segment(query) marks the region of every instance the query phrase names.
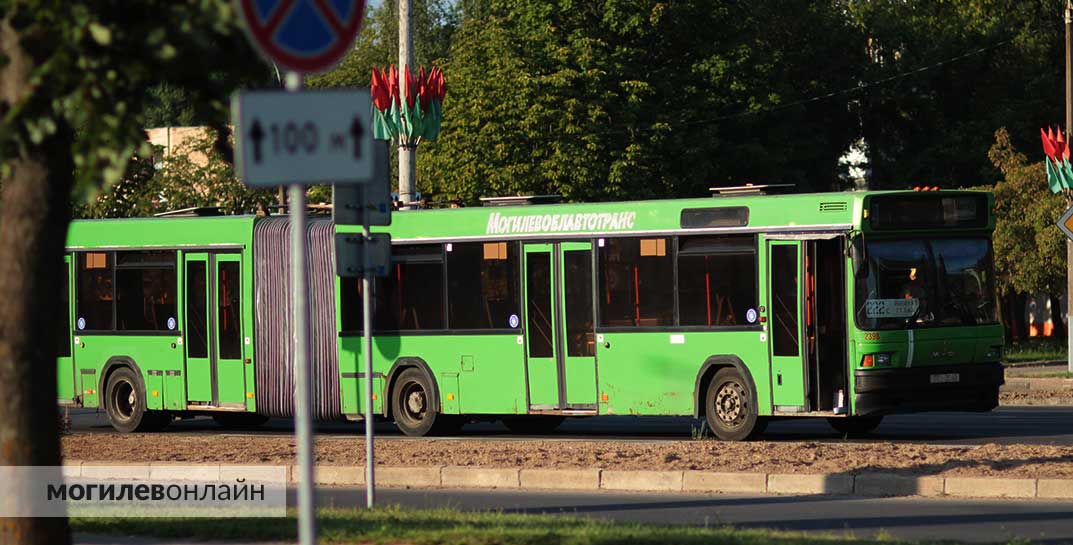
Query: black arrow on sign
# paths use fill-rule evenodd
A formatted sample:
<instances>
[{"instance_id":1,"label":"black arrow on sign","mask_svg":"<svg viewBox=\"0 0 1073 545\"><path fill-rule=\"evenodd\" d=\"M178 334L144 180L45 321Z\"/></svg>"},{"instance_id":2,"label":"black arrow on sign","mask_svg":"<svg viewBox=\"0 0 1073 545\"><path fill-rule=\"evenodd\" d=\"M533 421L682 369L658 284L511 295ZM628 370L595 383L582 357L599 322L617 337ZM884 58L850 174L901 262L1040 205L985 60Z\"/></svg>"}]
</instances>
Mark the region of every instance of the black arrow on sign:
<instances>
[{"instance_id":1,"label":"black arrow on sign","mask_svg":"<svg viewBox=\"0 0 1073 545\"><path fill-rule=\"evenodd\" d=\"M254 146L254 162L259 164L262 160L262 151L261 144L265 135L262 127L258 119L255 119L250 132L250 137Z\"/></svg>"},{"instance_id":2,"label":"black arrow on sign","mask_svg":"<svg viewBox=\"0 0 1073 545\"><path fill-rule=\"evenodd\" d=\"M361 159L361 138L364 132L360 117L355 116L350 129L350 136L352 136L354 145L354 150L353 154L355 159Z\"/></svg>"}]
</instances>

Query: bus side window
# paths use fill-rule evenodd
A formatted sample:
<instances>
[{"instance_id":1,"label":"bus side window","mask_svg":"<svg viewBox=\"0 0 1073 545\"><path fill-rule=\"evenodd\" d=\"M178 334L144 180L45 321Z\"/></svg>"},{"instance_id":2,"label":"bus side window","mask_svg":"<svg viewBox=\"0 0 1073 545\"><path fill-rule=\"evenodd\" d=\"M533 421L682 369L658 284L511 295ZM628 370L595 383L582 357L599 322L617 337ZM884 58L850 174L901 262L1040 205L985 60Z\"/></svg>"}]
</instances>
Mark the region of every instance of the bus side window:
<instances>
[{"instance_id":1,"label":"bus side window","mask_svg":"<svg viewBox=\"0 0 1073 545\"><path fill-rule=\"evenodd\" d=\"M599 286L600 326L607 327L669 326L674 325L673 269L673 241L669 238L608 238L599 250Z\"/></svg>"},{"instance_id":2,"label":"bus side window","mask_svg":"<svg viewBox=\"0 0 1073 545\"><path fill-rule=\"evenodd\" d=\"M733 326L750 325L746 317L749 309L757 308L757 258L755 237L750 235L680 237L678 257L679 324L685 326Z\"/></svg>"},{"instance_id":3,"label":"bus side window","mask_svg":"<svg viewBox=\"0 0 1073 545\"><path fill-rule=\"evenodd\" d=\"M177 290L176 251L136 251L134 252L117 252L116 257L116 329L122 331L165 331L177 329L176 298Z\"/></svg>"},{"instance_id":4,"label":"bus side window","mask_svg":"<svg viewBox=\"0 0 1073 545\"><path fill-rule=\"evenodd\" d=\"M518 272L518 245L512 242L452 243L446 253L448 286L449 325L450 329L516 329L510 325L510 317L519 315Z\"/></svg>"},{"instance_id":5,"label":"bus side window","mask_svg":"<svg viewBox=\"0 0 1073 545\"><path fill-rule=\"evenodd\" d=\"M109 331L114 329L113 311L114 295L113 283L114 277L114 254L107 252L85 252L77 254L77 293L76 326L78 330L99 331Z\"/></svg>"},{"instance_id":6,"label":"bus side window","mask_svg":"<svg viewBox=\"0 0 1073 545\"><path fill-rule=\"evenodd\" d=\"M58 341L57 352L57 357L69 357L71 354L71 340L72 334L70 320L70 297L69 290L70 270L66 263L63 269L62 279L63 283L61 291L61 300L58 317L59 323L57 330Z\"/></svg>"},{"instance_id":7,"label":"bus side window","mask_svg":"<svg viewBox=\"0 0 1073 545\"><path fill-rule=\"evenodd\" d=\"M373 312L377 330L419 331L424 330L440 330L445 328L444 266L443 257L443 245L398 245L392 248L393 261L390 275L384 286L383 303Z\"/></svg>"}]
</instances>

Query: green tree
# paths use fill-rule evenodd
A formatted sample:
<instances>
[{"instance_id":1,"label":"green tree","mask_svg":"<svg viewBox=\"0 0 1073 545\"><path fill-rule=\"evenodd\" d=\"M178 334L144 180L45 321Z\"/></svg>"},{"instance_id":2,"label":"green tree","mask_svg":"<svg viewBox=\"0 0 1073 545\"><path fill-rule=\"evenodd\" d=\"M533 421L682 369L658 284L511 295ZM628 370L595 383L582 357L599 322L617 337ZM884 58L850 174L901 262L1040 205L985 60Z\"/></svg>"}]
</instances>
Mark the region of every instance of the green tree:
<instances>
[{"instance_id":1,"label":"green tree","mask_svg":"<svg viewBox=\"0 0 1073 545\"><path fill-rule=\"evenodd\" d=\"M254 190L243 185L235 175L233 164L222 157L215 144L216 136L213 130L206 128L200 135L185 142L161 159L156 174L150 181L151 192L149 205L153 213L196 207L219 207L224 214L241 214L254 212L275 202L276 196L273 190Z\"/></svg>"},{"instance_id":2,"label":"green tree","mask_svg":"<svg viewBox=\"0 0 1073 545\"><path fill-rule=\"evenodd\" d=\"M215 68L234 78L255 78L263 69L239 28L232 3L225 0L145 1L101 0L89 3L54 0L0 0L0 177L4 191L0 200L0 415L0 466L56 466L60 461L55 394L56 376L54 339L63 275L59 266L72 209L71 193L82 198L122 178L136 150L144 157L151 155L144 138L146 89L165 81L185 88L196 110L215 112L214 122L221 125L228 116L224 101L235 84L227 79L213 80L205 74L205 59L211 59ZM70 542L64 520L20 518L0 521L0 542L55 544Z\"/></svg>"},{"instance_id":3,"label":"green tree","mask_svg":"<svg viewBox=\"0 0 1073 545\"><path fill-rule=\"evenodd\" d=\"M523 193L559 193L571 200L626 199L705 195L707 187L753 183L793 183L801 190L839 188L838 159L857 136L857 120L843 100L806 100L853 85L863 54L859 38L837 3L738 2L629 0L528 2L520 0L464 1L461 24L453 39L445 70L448 86L442 138L418 151L418 186L446 196L473 202L478 196Z\"/></svg>"},{"instance_id":4,"label":"green tree","mask_svg":"<svg viewBox=\"0 0 1073 545\"><path fill-rule=\"evenodd\" d=\"M995 140L988 155L995 167L1002 172L1003 178L992 188L996 201L996 227L993 237L997 289L1004 295L1012 293L1044 293L1056 296L1065 291L1065 237L1055 224L1065 210L1064 197L1049 193L1043 161L1029 161L1025 155L1017 151L1011 140L1009 132L1004 128L995 132Z\"/></svg>"},{"instance_id":5,"label":"green tree","mask_svg":"<svg viewBox=\"0 0 1073 545\"><path fill-rule=\"evenodd\" d=\"M1017 146L1037 145L1037 128L1061 120L1061 68L1063 64L1061 13L1066 0L964 0L950 3L930 0L848 0L847 13L866 40L859 45L869 52L869 62L861 74L861 83L882 82L859 92L854 103L861 119L862 135L868 146L871 188L904 188L920 184L954 187L993 182L1001 173L986 159L993 132L1000 127L1006 127Z\"/></svg>"},{"instance_id":6,"label":"green tree","mask_svg":"<svg viewBox=\"0 0 1073 545\"><path fill-rule=\"evenodd\" d=\"M338 66L326 73L308 78L307 85L316 88L356 86L369 86L372 68L398 64L398 0L385 0L377 6L370 7L354 45ZM453 35L458 23L459 8L456 3L449 0L413 0L411 6L413 17L412 27L415 65L422 66L441 63L448 55Z\"/></svg>"},{"instance_id":7,"label":"green tree","mask_svg":"<svg viewBox=\"0 0 1073 545\"><path fill-rule=\"evenodd\" d=\"M181 87L166 83L161 83L150 88L147 92L148 96L145 111L146 128L177 126L191 126L196 124L197 114L190 104L187 92Z\"/></svg>"}]
</instances>

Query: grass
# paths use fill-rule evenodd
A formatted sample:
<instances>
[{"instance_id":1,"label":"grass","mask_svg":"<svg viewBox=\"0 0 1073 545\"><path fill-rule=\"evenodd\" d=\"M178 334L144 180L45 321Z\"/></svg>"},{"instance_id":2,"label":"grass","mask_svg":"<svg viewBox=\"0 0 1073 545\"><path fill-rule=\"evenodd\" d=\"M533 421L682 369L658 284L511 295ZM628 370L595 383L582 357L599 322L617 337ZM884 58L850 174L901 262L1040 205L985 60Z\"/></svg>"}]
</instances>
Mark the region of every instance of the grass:
<instances>
[{"instance_id":1,"label":"grass","mask_svg":"<svg viewBox=\"0 0 1073 545\"><path fill-rule=\"evenodd\" d=\"M1004 362L1009 363L1040 361L1062 360L1066 359L1066 347L1064 342L1060 342L1049 340L1041 340L1037 341L1028 341L1013 345L1008 345L1004 351Z\"/></svg>"},{"instance_id":2,"label":"grass","mask_svg":"<svg viewBox=\"0 0 1073 545\"><path fill-rule=\"evenodd\" d=\"M766 530L738 530L728 527L669 526L646 524L614 523L585 518L458 511L446 509L416 510L396 507L367 510L330 508L318 511L318 536L320 542L405 545L670 545L768 544L779 545L829 544L833 545L884 544L901 543L884 534L872 540ZM175 519L93 518L71 519L74 532L107 535L129 535L206 540L296 540L296 525L293 510L287 518L265 519Z\"/></svg>"}]
</instances>

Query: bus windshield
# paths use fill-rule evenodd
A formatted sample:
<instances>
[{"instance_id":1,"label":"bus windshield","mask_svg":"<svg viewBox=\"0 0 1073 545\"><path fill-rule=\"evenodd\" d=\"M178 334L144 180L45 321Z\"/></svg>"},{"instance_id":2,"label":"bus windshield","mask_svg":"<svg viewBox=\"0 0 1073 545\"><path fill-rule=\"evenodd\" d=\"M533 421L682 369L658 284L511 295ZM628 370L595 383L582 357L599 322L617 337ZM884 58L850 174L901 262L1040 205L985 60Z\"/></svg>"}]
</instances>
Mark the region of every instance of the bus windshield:
<instances>
[{"instance_id":1,"label":"bus windshield","mask_svg":"<svg viewBox=\"0 0 1073 545\"><path fill-rule=\"evenodd\" d=\"M866 241L867 275L856 280L855 317L859 328L868 330L980 325L997 322L993 288L991 243L987 237L957 237Z\"/></svg>"}]
</instances>

